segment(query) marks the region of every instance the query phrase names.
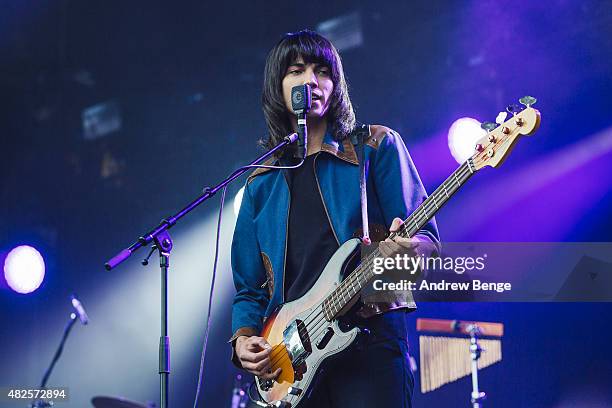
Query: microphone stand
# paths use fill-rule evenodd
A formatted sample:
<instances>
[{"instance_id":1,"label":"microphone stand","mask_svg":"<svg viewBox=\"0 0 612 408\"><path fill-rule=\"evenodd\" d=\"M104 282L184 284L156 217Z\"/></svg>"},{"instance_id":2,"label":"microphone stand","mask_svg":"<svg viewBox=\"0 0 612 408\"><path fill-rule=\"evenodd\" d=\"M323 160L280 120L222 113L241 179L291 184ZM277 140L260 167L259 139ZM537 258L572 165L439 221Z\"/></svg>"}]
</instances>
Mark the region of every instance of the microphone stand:
<instances>
[{"instance_id":1,"label":"microphone stand","mask_svg":"<svg viewBox=\"0 0 612 408\"><path fill-rule=\"evenodd\" d=\"M214 195L221 189L249 170L251 166L265 160L287 145L293 143L298 138L295 133L284 138L282 142L246 166L239 168L219 184L212 188L208 187L204 188L202 194L174 215L163 219L159 225L138 238L132 245L118 253L105 264L105 268L109 271L119 265L140 248L154 242L149 257L155 249L159 252L161 275L161 329L159 349L160 399L161 408L168 408L169 381L170 367L170 339L168 335L168 277L170 253L173 246L172 239L167 231L178 222L177 221Z\"/></svg>"},{"instance_id":2,"label":"microphone stand","mask_svg":"<svg viewBox=\"0 0 612 408\"><path fill-rule=\"evenodd\" d=\"M59 359L62 353L64 345L70 332L76 321L77 317L75 313L71 313L69 322L66 324L61 341L53 357L50 365L47 369L40 384L39 389L45 389L47 382L56 363ZM41 400L33 402L30 406L32 408L43 408L50 407L54 404Z\"/></svg>"}]
</instances>

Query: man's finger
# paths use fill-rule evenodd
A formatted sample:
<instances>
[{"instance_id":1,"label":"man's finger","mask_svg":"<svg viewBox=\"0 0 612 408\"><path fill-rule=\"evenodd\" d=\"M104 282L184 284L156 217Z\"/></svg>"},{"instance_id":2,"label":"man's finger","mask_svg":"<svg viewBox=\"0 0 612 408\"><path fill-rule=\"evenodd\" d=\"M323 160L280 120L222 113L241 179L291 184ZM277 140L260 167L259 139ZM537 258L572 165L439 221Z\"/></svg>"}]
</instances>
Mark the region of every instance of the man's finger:
<instances>
[{"instance_id":1,"label":"man's finger","mask_svg":"<svg viewBox=\"0 0 612 408\"><path fill-rule=\"evenodd\" d=\"M274 372L268 373L270 372L263 373L260 375L258 376L264 379L275 379L281 374L282 370L281 368L277 368Z\"/></svg>"},{"instance_id":2,"label":"man's finger","mask_svg":"<svg viewBox=\"0 0 612 408\"><path fill-rule=\"evenodd\" d=\"M386 257L390 257L396 253L398 253L400 249L401 248L399 244L390 239L386 239L386 240L380 243L379 248L380 252Z\"/></svg>"},{"instance_id":3,"label":"man's finger","mask_svg":"<svg viewBox=\"0 0 612 408\"><path fill-rule=\"evenodd\" d=\"M250 361L241 360L242 367L246 370L251 373L256 374L256 372L254 371L255 365L256 367L255 363L249 362Z\"/></svg>"},{"instance_id":4,"label":"man's finger","mask_svg":"<svg viewBox=\"0 0 612 408\"><path fill-rule=\"evenodd\" d=\"M270 349L271 347L270 345L264 338L260 337L253 337L250 343L262 349Z\"/></svg>"},{"instance_id":5,"label":"man's finger","mask_svg":"<svg viewBox=\"0 0 612 408\"><path fill-rule=\"evenodd\" d=\"M268 347L262 347L260 342L255 342L253 343L247 344L247 350L254 353L263 353L268 354L273 350L268 344Z\"/></svg>"},{"instance_id":6,"label":"man's finger","mask_svg":"<svg viewBox=\"0 0 612 408\"><path fill-rule=\"evenodd\" d=\"M257 352L252 352L248 351L242 354L241 359L242 360L250 362L257 363L261 361L266 358L268 358L270 353L269 349L268 349Z\"/></svg>"},{"instance_id":7,"label":"man's finger","mask_svg":"<svg viewBox=\"0 0 612 408\"><path fill-rule=\"evenodd\" d=\"M267 372L271 367L271 363L269 358L267 358L255 364L254 369L256 371L263 373Z\"/></svg>"},{"instance_id":8,"label":"man's finger","mask_svg":"<svg viewBox=\"0 0 612 408\"><path fill-rule=\"evenodd\" d=\"M262 372L271 368L271 363L269 358L265 358L264 360L258 361L253 361L252 356L245 356L241 360L242 366L249 371L257 375Z\"/></svg>"},{"instance_id":9,"label":"man's finger","mask_svg":"<svg viewBox=\"0 0 612 408\"><path fill-rule=\"evenodd\" d=\"M401 247L406 248L416 248L419 244L419 242L412 240L414 239L401 237L396 237L392 240L401 246Z\"/></svg>"},{"instance_id":10,"label":"man's finger","mask_svg":"<svg viewBox=\"0 0 612 408\"><path fill-rule=\"evenodd\" d=\"M396 232L400 228L403 223L403 220L400 218L396 217L392 222L390 229L391 232Z\"/></svg>"}]
</instances>

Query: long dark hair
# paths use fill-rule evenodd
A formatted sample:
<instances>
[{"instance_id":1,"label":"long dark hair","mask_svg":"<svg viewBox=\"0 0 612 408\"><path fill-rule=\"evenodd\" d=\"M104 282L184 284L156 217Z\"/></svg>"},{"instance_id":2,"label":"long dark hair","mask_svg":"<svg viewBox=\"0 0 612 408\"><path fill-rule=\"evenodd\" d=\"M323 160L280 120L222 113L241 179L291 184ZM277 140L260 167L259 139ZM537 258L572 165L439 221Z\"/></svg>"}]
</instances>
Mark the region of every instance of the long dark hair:
<instances>
[{"instance_id":1,"label":"long dark hair","mask_svg":"<svg viewBox=\"0 0 612 408\"><path fill-rule=\"evenodd\" d=\"M331 71L331 76L334 86L327 115L335 139L339 141L347 137L355 126L355 116L348 92L348 88L345 78L340 57L336 49L331 42L316 32L309 30L303 30L293 33L287 33L283 37L269 53L266 62L262 98L263 110L269 131L269 139L262 142L268 149L278 144L284 137L293 132L289 116L282 92L282 81L290 64L301 56L305 63L316 63L328 66Z\"/></svg>"}]
</instances>

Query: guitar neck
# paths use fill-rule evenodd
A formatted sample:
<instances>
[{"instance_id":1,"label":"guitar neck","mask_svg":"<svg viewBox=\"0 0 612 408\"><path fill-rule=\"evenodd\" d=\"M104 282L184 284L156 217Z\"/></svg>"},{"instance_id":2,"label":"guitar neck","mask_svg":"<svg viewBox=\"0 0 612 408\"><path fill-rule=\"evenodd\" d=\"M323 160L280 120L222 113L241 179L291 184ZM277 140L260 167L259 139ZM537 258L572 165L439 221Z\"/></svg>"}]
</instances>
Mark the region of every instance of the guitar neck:
<instances>
[{"instance_id":1,"label":"guitar neck","mask_svg":"<svg viewBox=\"0 0 612 408\"><path fill-rule=\"evenodd\" d=\"M412 237L418 232L467 181L477 171L471 158L459 167L404 221L398 232L390 234L390 238L399 235L403 237ZM359 267L349 274L343 282L323 301L323 311L326 319L330 321L336 317L341 310L352 301L371 280L374 276L372 265L373 259L382 255L377 247L367 258L363 259Z\"/></svg>"},{"instance_id":2,"label":"guitar neck","mask_svg":"<svg viewBox=\"0 0 612 408\"><path fill-rule=\"evenodd\" d=\"M415 211L403 222L402 227L397 233L401 236L407 237L411 237L418 232L467 181L476 171L472 159L468 159L443 182ZM396 234L391 234L392 238Z\"/></svg>"}]
</instances>

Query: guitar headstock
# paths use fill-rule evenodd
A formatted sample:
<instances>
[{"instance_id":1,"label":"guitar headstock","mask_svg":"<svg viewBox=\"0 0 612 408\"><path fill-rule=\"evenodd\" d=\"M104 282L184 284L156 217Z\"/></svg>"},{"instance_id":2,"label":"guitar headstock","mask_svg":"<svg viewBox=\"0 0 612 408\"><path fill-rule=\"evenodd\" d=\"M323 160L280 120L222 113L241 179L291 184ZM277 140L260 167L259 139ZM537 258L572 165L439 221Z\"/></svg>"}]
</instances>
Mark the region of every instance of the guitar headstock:
<instances>
[{"instance_id":1,"label":"guitar headstock","mask_svg":"<svg viewBox=\"0 0 612 408\"><path fill-rule=\"evenodd\" d=\"M476 151L471 158L476 169L480 169L486 166L497 167L504 161L521 135L531 135L535 133L540 125L540 112L530 106L536 102L535 98L525 96L519 100L525 107L522 111L518 105L510 105L507 110L513 115L507 120L505 120L505 115L498 115L498 124L489 122L482 123L482 128L487 131L487 135L480 139L475 146Z\"/></svg>"}]
</instances>

